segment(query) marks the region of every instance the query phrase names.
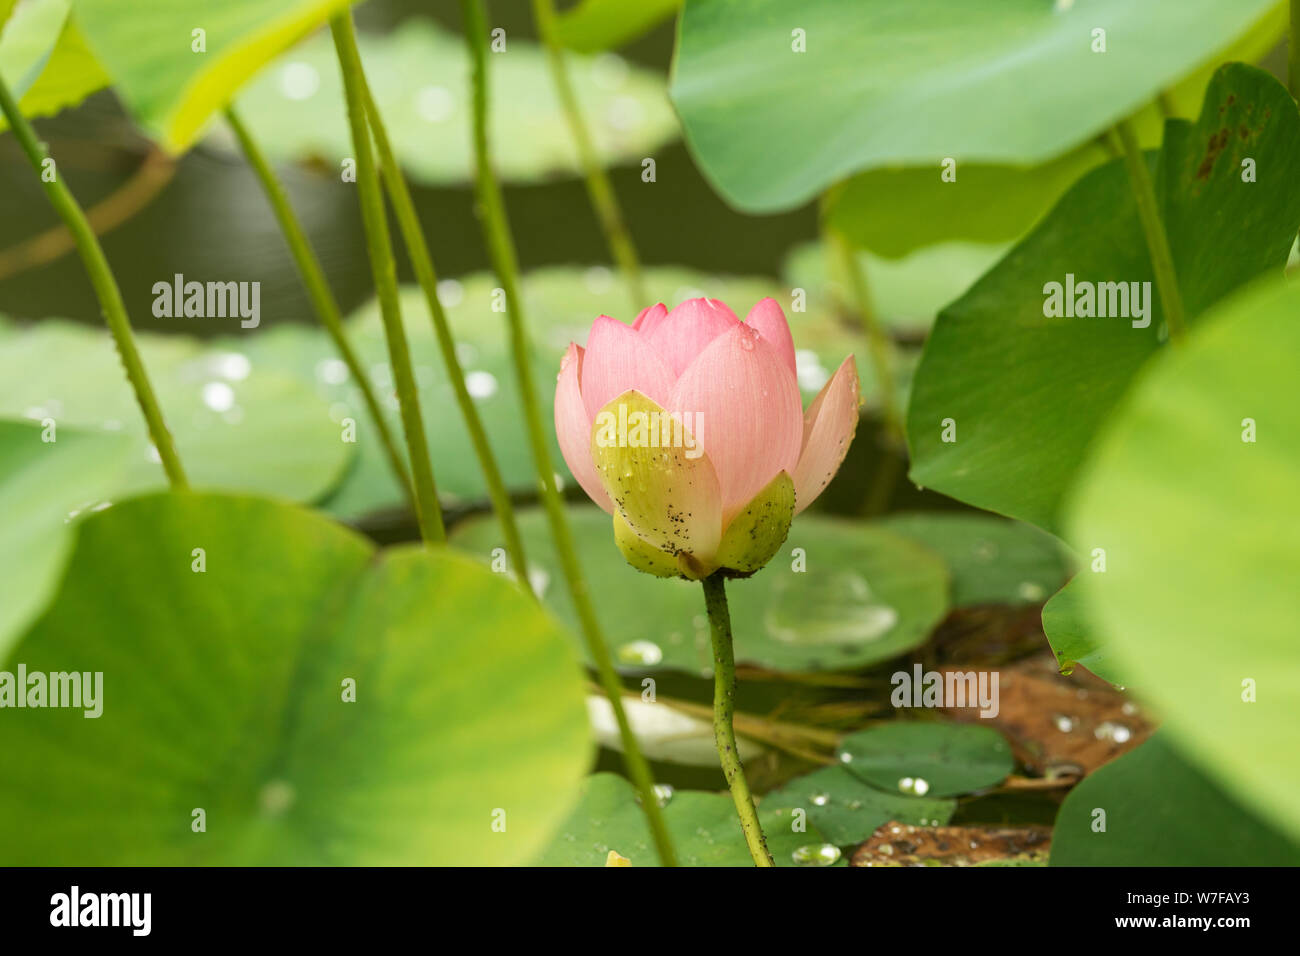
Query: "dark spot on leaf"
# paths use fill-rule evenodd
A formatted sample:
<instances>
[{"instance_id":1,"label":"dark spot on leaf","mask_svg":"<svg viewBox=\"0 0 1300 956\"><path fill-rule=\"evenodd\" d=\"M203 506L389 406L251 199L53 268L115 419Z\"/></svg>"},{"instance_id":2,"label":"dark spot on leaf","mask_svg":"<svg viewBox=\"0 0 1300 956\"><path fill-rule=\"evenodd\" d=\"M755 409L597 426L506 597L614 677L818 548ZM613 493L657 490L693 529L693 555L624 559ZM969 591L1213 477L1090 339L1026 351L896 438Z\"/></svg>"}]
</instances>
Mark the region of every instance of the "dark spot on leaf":
<instances>
[{"instance_id":1,"label":"dark spot on leaf","mask_svg":"<svg viewBox=\"0 0 1300 956\"><path fill-rule=\"evenodd\" d=\"M1208 180L1212 172L1215 163L1229 141L1230 133L1228 129L1224 128L1211 136L1207 145L1206 154L1196 173L1196 178L1203 181Z\"/></svg>"}]
</instances>

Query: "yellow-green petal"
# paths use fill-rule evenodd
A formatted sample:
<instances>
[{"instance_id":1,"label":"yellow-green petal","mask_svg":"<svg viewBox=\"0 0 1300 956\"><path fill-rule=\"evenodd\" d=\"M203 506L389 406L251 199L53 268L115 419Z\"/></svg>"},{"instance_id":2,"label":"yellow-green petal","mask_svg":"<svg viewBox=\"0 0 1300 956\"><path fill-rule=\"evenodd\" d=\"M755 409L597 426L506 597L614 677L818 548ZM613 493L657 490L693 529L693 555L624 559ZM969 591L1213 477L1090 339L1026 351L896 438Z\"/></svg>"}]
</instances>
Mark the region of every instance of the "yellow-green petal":
<instances>
[{"instance_id":1,"label":"yellow-green petal","mask_svg":"<svg viewBox=\"0 0 1300 956\"><path fill-rule=\"evenodd\" d=\"M660 577L673 577L679 574L676 558L672 554L654 547L638 536L619 511L614 511L613 522L615 539L620 551L630 565L640 571Z\"/></svg>"},{"instance_id":2,"label":"yellow-green petal","mask_svg":"<svg viewBox=\"0 0 1300 956\"><path fill-rule=\"evenodd\" d=\"M591 439L591 451L599 479L619 512L633 531L651 546L678 556L690 556L689 568L711 566L721 537L721 493L712 462L684 428L676 428L679 444L652 439L650 424L663 422L668 413L641 392L630 390L608 402L595 417Z\"/></svg>"},{"instance_id":3,"label":"yellow-green petal","mask_svg":"<svg viewBox=\"0 0 1300 956\"><path fill-rule=\"evenodd\" d=\"M733 520L722 537L716 560L721 567L749 573L756 571L768 563L785 541L795 512L795 493L793 479L783 470L757 495L744 508Z\"/></svg>"}]
</instances>

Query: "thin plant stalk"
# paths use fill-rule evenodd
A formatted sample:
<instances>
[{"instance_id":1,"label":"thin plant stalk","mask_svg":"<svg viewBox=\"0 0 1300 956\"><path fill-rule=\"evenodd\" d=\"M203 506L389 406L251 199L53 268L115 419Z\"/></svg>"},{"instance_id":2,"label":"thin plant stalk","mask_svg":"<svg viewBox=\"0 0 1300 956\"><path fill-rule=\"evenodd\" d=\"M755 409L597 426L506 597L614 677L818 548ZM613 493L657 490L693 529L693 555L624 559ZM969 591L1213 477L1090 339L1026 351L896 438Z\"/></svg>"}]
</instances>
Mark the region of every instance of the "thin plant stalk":
<instances>
[{"instance_id":1,"label":"thin plant stalk","mask_svg":"<svg viewBox=\"0 0 1300 956\"><path fill-rule=\"evenodd\" d=\"M571 82L563 49L555 34L555 10L553 0L533 0L534 19L541 39L546 49L548 62L557 94L582 166L588 195L611 252L624 277L635 311L640 310L647 302L638 256L629 230L609 179L599 159Z\"/></svg>"},{"instance_id":2,"label":"thin plant stalk","mask_svg":"<svg viewBox=\"0 0 1300 956\"><path fill-rule=\"evenodd\" d=\"M401 317L395 264L382 192L372 148L364 101L362 71L351 13L349 9L331 18L330 26L343 78L349 123L356 157L357 184L371 267L382 318L414 481L416 514L422 538L427 543L446 541L445 528L439 503L408 346Z\"/></svg>"},{"instance_id":3,"label":"thin plant stalk","mask_svg":"<svg viewBox=\"0 0 1300 956\"><path fill-rule=\"evenodd\" d=\"M288 196L262 151L233 107L229 105L225 112L226 121L234 132L249 165L256 175L268 199L320 323L325 329L358 388L395 477L413 510L415 501L407 468L362 363L346 337L340 307L329 286L322 267L289 200Z\"/></svg>"},{"instance_id":4,"label":"thin plant stalk","mask_svg":"<svg viewBox=\"0 0 1300 956\"><path fill-rule=\"evenodd\" d=\"M444 364L488 490L489 497L501 527L506 550L517 578L532 593L528 580L528 566L512 503L480 416L468 389L464 372L456 353L455 343L446 314L437 290L437 274L411 196L368 83L362 73L361 80L367 115L377 151L382 180L385 184L416 278L424 294Z\"/></svg>"},{"instance_id":5,"label":"thin plant stalk","mask_svg":"<svg viewBox=\"0 0 1300 956\"><path fill-rule=\"evenodd\" d=\"M172 490L187 489L188 481L136 345L129 318L117 283L101 246L82 209L53 166L55 175L47 179L44 174L49 157L45 145L41 143L4 82L0 78L0 107L27 158L40 179L48 199L71 233L100 304L128 380L145 419L150 437L157 452Z\"/></svg>"},{"instance_id":6,"label":"thin plant stalk","mask_svg":"<svg viewBox=\"0 0 1300 956\"><path fill-rule=\"evenodd\" d=\"M832 255L838 259L850 286L854 306L866 338L881 397L881 409L888 437L897 450L904 447L902 416L897 400L892 343L882 326L872 300L865 271L853 246L836 229L828 228L825 233Z\"/></svg>"},{"instance_id":7,"label":"thin plant stalk","mask_svg":"<svg viewBox=\"0 0 1300 956\"><path fill-rule=\"evenodd\" d=\"M719 759L733 799L750 854L756 866L769 867L775 864L767 845L740 758L733 725L734 717L736 680L732 631L725 589L725 579L717 572L702 581L712 638L714 682L714 700L713 723Z\"/></svg>"},{"instance_id":8,"label":"thin plant stalk","mask_svg":"<svg viewBox=\"0 0 1300 956\"><path fill-rule=\"evenodd\" d=\"M519 287L517 259L501 189L492 169L487 134L487 55L488 33L482 0L462 0L467 43L471 54L473 94L473 134L476 165L476 193L491 260L505 294L512 355L532 457L538 473L540 493L568 589L580 621L582 635L618 724L625 766L640 795L640 800L660 861L668 867L678 863L656 795L651 771L633 732L621 700L622 688L594 609L558 488L531 367L531 349L526 330Z\"/></svg>"},{"instance_id":9,"label":"thin plant stalk","mask_svg":"<svg viewBox=\"0 0 1300 956\"><path fill-rule=\"evenodd\" d=\"M1144 234L1171 341L1179 345L1185 340L1186 324L1183 303L1167 234L1162 221L1146 161L1131 120L1122 120L1113 130L1112 134L1123 156Z\"/></svg>"}]
</instances>

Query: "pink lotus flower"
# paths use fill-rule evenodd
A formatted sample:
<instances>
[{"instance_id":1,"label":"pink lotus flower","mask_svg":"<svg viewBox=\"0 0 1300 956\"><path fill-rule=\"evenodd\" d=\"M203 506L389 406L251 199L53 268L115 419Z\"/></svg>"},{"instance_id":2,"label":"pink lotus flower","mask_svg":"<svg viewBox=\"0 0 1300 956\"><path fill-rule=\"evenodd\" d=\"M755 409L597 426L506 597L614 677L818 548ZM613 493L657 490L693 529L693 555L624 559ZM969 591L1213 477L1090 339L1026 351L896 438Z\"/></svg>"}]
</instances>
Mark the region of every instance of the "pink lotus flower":
<instances>
[{"instance_id":1,"label":"pink lotus flower","mask_svg":"<svg viewBox=\"0 0 1300 956\"><path fill-rule=\"evenodd\" d=\"M605 315L594 321L585 349L571 343L562 361L555 398L555 420L560 447L571 472L593 501L614 517L615 538L628 562L650 574L700 579L722 568L729 576L746 576L766 564L785 540L792 517L812 503L839 469L856 429L860 399L856 366L849 355L805 412L797 383L794 343L784 312L771 297L757 303L743 322L720 300L697 298L669 310L661 303L643 310L631 327Z\"/></svg>"}]
</instances>

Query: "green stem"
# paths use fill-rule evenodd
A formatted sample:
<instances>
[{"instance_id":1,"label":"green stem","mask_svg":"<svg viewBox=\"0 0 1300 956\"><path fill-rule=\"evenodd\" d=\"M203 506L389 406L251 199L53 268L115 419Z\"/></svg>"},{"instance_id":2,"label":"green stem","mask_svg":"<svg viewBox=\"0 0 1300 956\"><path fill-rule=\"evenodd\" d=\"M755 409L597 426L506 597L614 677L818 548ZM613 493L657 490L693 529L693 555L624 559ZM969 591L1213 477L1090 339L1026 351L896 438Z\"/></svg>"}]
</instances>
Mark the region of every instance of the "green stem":
<instances>
[{"instance_id":1,"label":"green stem","mask_svg":"<svg viewBox=\"0 0 1300 956\"><path fill-rule=\"evenodd\" d=\"M50 203L69 229L96 294L128 379L145 419L151 439L158 453L172 490L186 490L188 482L135 342L129 318L118 286L102 248L82 209L57 172L47 181L43 164L48 157L46 147L37 140L34 130L13 98L6 84L0 78L0 107L27 158L39 177Z\"/></svg>"},{"instance_id":2,"label":"green stem","mask_svg":"<svg viewBox=\"0 0 1300 956\"><path fill-rule=\"evenodd\" d=\"M1300 101L1300 0L1290 0L1290 23L1288 65L1288 83L1290 91L1293 97Z\"/></svg>"},{"instance_id":3,"label":"green stem","mask_svg":"<svg viewBox=\"0 0 1300 956\"><path fill-rule=\"evenodd\" d=\"M882 326L872 300L864 268L853 246L836 230L828 228L825 235L832 251L840 260L841 266L849 282L855 305L867 342L881 398L881 410L888 438L893 446L891 453L896 453L905 446L901 411L898 405L895 382L893 349L891 341Z\"/></svg>"},{"instance_id":4,"label":"green stem","mask_svg":"<svg viewBox=\"0 0 1300 956\"><path fill-rule=\"evenodd\" d=\"M570 79L562 48L555 34L555 10L553 0L533 0L534 17L540 38L545 46L554 84L584 171L587 192L615 261L619 264L633 302L633 310L637 311L647 304L637 252L611 184L597 154Z\"/></svg>"},{"instance_id":5,"label":"green stem","mask_svg":"<svg viewBox=\"0 0 1300 956\"><path fill-rule=\"evenodd\" d=\"M725 589L725 579L716 572L702 581L711 630L714 666L714 733L721 765L729 786L751 856L756 866L762 867L775 865L767 845L739 755L733 726L736 682L732 632Z\"/></svg>"},{"instance_id":6,"label":"green stem","mask_svg":"<svg viewBox=\"0 0 1300 956\"><path fill-rule=\"evenodd\" d=\"M1168 238L1161 219L1157 201L1145 158L1131 121L1126 119L1120 122L1112 132L1123 156L1144 234L1171 341L1178 345L1184 341L1186 332L1183 302Z\"/></svg>"},{"instance_id":7,"label":"green stem","mask_svg":"<svg viewBox=\"0 0 1300 956\"><path fill-rule=\"evenodd\" d=\"M531 366L532 349L528 339L519 291L517 258L501 190L492 169L487 134L487 65L488 33L482 0L462 0L466 37L472 62L474 151L476 163L476 193L491 260L505 294L513 363L517 379L530 448L538 476L541 497L572 601L578 615L584 640L619 727L625 766L641 797L641 804L662 864L674 867L678 862L655 794L652 774L629 723L621 698L622 688L593 607L555 479L555 475Z\"/></svg>"},{"instance_id":8,"label":"green stem","mask_svg":"<svg viewBox=\"0 0 1300 956\"><path fill-rule=\"evenodd\" d=\"M342 74L356 162L357 182L370 262L384 328L414 480L417 520L425 543L445 541L445 534L408 346L401 318L395 265L383 197L373 154L362 91L364 82L350 8L330 19L330 25Z\"/></svg>"},{"instance_id":9,"label":"green stem","mask_svg":"<svg viewBox=\"0 0 1300 956\"><path fill-rule=\"evenodd\" d=\"M479 414L467 386L464 372L456 353L455 343L446 314L437 291L437 274L413 201L367 81L362 74L362 86L367 114L377 150L381 174L418 282L425 296L443 361L488 489L488 493L502 530L506 549L518 579L531 594L526 559L511 500Z\"/></svg>"},{"instance_id":10,"label":"green stem","mask_svg":"<svg viewBox=\"0 0 1300 956\"><path fill-rule=\"evenodd\" d=\"M232 105L225 110L225 118L238 139L247 160L257 177L270 204L319 320L331 338L340 357L360 391L364 403L376 429L393 473L413 509L415 502L407 469L365 370L346 337L340 308L330 289L322 267L291 205L287 194L261 150Z\"/></svg>"}]
</instances>

